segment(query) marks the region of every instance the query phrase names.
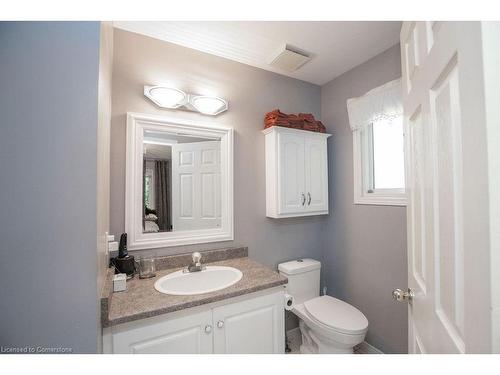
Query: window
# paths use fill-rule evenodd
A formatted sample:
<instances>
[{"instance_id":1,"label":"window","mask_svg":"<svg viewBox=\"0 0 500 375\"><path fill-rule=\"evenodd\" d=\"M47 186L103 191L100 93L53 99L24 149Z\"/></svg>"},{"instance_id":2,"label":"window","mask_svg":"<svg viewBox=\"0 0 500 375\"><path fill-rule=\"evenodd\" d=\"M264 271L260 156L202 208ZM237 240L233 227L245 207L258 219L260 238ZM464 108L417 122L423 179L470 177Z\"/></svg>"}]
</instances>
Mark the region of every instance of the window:
<instances>
[{"instance_id":1,"label":"window","mask_svg":"<svg viewBox=\"0 0 500 375\"><path fill-rule=\"evenodd\" d=\"M354 197L355 203L362 204L406 205L405 186L404 157L404 143L402 117L389 122L382 120L376 121L353 134L354 142L354 150L355 172L355 193Z\"/></svg>"},{"instance_id":2,"label":"window","mask_svg":"<svg viewBox=\"0 0 500 375\"><path fill-rule=\"evenodd\" d=\"M350 124L353 131L354 185L354 204L393 205L406 205L404 158L404 139L402 110L400 102L400 80L392 82L373 90L359 98L349 99L348 106Z\"/></svg>"}]
</instances>

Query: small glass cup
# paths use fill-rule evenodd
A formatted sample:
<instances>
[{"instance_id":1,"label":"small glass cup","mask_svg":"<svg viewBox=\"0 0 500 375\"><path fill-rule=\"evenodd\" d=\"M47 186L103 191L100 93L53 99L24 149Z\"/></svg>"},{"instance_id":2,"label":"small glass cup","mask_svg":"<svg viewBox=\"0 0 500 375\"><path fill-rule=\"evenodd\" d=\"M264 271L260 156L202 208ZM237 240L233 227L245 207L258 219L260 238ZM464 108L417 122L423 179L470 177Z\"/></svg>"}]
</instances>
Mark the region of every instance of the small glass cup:
<instances>
[{"instance_id":1,"label":"small glass cup","mask_svg":"<svg viewBox=\"0 0 500 375\"><path fill-rule=\"evenodd\" d=\"M155 261L155 257L150 255L148 256L140 256L139 261L139 278L142 279L151 278L155 276L156 276Z\"/></svg>"}]
</instances>

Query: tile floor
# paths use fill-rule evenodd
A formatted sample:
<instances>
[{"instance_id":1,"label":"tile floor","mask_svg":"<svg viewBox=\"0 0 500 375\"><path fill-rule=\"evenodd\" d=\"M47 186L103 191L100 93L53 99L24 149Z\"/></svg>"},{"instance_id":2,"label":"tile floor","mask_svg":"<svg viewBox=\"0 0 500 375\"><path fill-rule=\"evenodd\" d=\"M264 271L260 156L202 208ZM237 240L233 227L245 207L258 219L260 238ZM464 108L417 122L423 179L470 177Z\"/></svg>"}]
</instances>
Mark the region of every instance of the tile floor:
<instances>
[{"instance_id":1,"label":"tile floor","mask_svg":"<svg viewBox=\"0 0 500 375\"><path fill-rule=\"evenodd\" d=\"M300 332L299 330L292 330L287 334L288 346L291 351L286 354L300 354L301 337ZM354 349L354 354L369 354L363 346L359 345L357 345Z\"/></svg>"}]
</instances>

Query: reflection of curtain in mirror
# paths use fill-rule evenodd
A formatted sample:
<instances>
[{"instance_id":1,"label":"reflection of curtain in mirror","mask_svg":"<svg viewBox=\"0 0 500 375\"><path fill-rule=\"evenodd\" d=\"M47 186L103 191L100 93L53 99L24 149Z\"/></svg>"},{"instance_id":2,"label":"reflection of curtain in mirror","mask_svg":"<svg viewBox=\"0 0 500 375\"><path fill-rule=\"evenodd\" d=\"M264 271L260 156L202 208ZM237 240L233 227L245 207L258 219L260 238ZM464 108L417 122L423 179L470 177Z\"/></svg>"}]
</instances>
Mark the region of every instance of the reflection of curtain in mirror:
<instances>
[{"instance_id":1,"label":"reflection of curtain in mirror","mask_svg":"<svg viewBox=\"0 0 500 375\"><path fill-rule=\"evenodd\" d=\"M171 214L170 210L171 204L170 199L171 193L170 182L171 168L169 160L155 160L155 200L158 219L158 224L160 231L167 231L171 230Z\"/></svg>"},{"instance_id":2,"label":"reflection of curtain in mirror","mask_svg":"<svg viewBox=\"0 0 500 375\"><path fill-rule=\"evenodd\" d=\"M145 226L145 198L146 194L145 189L146 169L146 159L144 159L143 162L143 176L142 180L143 184L143 190L142 188L143 193L142 202L142 228L146 227Z\"/></svg>"}]
</instances>

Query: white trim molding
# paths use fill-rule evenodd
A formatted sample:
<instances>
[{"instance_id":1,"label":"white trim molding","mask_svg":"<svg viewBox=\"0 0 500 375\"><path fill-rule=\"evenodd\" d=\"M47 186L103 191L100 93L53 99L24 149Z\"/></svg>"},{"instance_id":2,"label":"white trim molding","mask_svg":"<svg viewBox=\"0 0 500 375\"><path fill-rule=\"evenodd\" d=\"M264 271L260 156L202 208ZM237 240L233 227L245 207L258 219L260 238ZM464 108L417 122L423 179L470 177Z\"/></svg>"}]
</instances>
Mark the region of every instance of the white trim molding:
<instances>
[{"instance_id":1,"label":"white trim molding","mask_svg":"<svg viewBox=\"0 0 500 375\"><path fill-rule=\"evenodd\" d=\"M135 250L224 241L234 240L233 202L233 129L212 124L183 120L175 118L154 115L128 112L127 117L126 179L125 214L125 229L128 235L128 250ZM216 138L221 140L221 227L211 229L148 233L143 233L142 224L142 202L143 136L145 130L154 131L171 131L197 137Z\"/></svg>"}]
</instances>

